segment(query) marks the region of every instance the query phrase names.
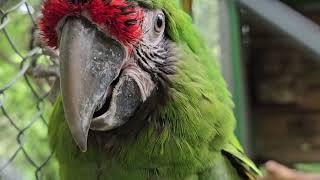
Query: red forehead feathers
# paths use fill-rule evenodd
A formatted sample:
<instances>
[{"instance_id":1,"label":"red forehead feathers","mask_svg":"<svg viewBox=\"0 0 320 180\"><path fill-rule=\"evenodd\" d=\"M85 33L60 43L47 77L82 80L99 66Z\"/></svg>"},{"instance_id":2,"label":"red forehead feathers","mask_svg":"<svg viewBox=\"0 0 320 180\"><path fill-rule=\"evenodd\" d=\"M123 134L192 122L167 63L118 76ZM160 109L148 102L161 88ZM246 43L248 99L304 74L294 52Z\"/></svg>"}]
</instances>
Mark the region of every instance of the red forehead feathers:
<instances>
[{"instance_id":1,"label":"red forehead feathers","mask_svg":"<svg viewBox=\"0 0 320 180\"><path fill-rule=\"evenodd\" d=\"M126 45L133 44L137 42L140 38L142 34L142 30L141 23L143 20L144 14L143 10L139 7L133 2L129 2L125 0L112 0L107 3L102 0L92 0L86 3L79 3L77 4L71 3L67 0L46 0L42 8L42 12L43 16L39 23L39 27L44 40L49 47L57 48L58 44L57 36L56 27L59 22L63 18L67 16L79 16L83 11L87 11L90 15L93 22L103 27L106 27L109 32L109 34L113 36L119 41Z\"/></svg>"}]
</instances>

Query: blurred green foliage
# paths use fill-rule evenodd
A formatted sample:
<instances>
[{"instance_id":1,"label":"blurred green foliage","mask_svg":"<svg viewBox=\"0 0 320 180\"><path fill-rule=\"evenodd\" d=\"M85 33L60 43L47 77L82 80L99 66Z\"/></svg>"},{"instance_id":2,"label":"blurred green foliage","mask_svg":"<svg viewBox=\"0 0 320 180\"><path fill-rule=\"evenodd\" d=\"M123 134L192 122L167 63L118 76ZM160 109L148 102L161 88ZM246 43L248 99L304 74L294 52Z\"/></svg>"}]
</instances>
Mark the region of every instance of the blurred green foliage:
<instances>
[{"instance_id":1,"label":"blurred green foliage","mask_svg":"<svg viewBox=\"0 0 320 180\"><path fill-rule=\"evenodd\" d=\"M43 116L47 121L51 110L51 104L46 101L38 103L37 99L27 84L26 78L29 79L31 85L40 96L44 96L49 89L48 84L42 79L36 79L28 76L24 77L22 77L0 96L0 101L3 101L3 107L8 115L17 125L20 129L24 129L34 120L35 120L31 127L25 130L21 138L22 144L32 161L39 166L49 157L50 153L47 138L47 127L45 122L37 116L43 111ZM24 58L30 50L30 41L32 37L31 29L34 26L25 4L23 4L8 15L9 23L5 28L14 45ZM15 78L19 72L20 68L31 63L31 59L22 59L13 49L4 33L1 30L0 35L0 90ZM19 132L12 126L2 110L0 113L0 169L4 165L15 152L19 148L18 139ZM35 179L35 173L36 169L27 159L21 150L17 156L7 167L4 171L0 173L0 178L2 173L7 177L14 177L25 180L31 179ZM58 179L57 174L57 164L52 158L39 174L44 179ZM4 2L3 0L0 3L1 10L5 12L21 1L12 0ZM37 15L41 0L29 0L30 9L35 18ZM39 62L45 66L50 63L45 56L39 58ZM16 171L8 171L13 169Z\"/></svg>"},{"instance_id":2,"label":"blurred green foliage","mask_svg":"<svg viewBox=\"0 0 320 180\"><path fill-rule=\"evenodd\" d=\"M220 35L219 30L219 1L215 0L194 0L193 3L193 15L194 23L199 30L202 35L205 39L204 39L208 44L212 51L215 56L218 57L220 56L219 35Z\"/></svg>"},{"instance_id":3,"label":"blurred green foliage","mask_svg":"<svg viewBox=\"0 0 320 180\"><path fill-rule=\"evenodd\" d=\"M300 171L314 173L320 173L320 163L297 163L299 164L295 164L294 167L296 169Z\"/></svg>"}]
</instances>

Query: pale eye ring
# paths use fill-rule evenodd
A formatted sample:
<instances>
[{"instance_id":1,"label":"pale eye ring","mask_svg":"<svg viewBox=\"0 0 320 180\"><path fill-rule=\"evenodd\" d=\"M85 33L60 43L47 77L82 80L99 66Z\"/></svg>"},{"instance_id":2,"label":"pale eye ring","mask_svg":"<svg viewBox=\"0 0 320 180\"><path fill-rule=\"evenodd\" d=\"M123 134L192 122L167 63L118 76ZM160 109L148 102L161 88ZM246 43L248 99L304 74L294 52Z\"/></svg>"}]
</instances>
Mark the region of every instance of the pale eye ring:
<instances>
[{"instance_id":1,"label":"pale eye ring","mask_svg":"<svg viewBox=\"0 0 320 180\"><path fill-rule=\"evenodd\" d=\"M159 33L163 30L165 23L165 19L164 14L160 13L158 14L157 15L155 19L155 22L154 27L155 31Z\"/></svg>"}]
</instances>

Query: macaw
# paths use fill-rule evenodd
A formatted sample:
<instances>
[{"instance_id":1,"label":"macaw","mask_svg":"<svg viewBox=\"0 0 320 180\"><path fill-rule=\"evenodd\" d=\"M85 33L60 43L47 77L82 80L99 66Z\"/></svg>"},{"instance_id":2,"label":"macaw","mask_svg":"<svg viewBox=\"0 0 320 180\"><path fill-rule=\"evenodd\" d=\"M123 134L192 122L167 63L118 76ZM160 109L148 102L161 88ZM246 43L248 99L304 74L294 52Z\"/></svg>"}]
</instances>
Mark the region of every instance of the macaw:
<instances>
[{"instance_id":1,"label":"macaw","mask_svg":"<svg viewBox=\"0 0 320 180\"><path fill-rule=\"evenodd\" d=\"M49 134L50 144L59 163L61 180L87 180L91 179L106 180L119 180L123 179L138 180L161 179L169 180L218 179L228 180L241 179L256 179L261 173L244 153L234 134L235 120L233 113L233 103L220 70L218 62L212 56L209 49L193 25L190 16L185 13L171 0L45 0L42 6L42 16L39 22L39 27L43 41L51 48L59 52L60 64L60 78L61 94L56 101L49 125Z\"/></svg>"}]
</instances>

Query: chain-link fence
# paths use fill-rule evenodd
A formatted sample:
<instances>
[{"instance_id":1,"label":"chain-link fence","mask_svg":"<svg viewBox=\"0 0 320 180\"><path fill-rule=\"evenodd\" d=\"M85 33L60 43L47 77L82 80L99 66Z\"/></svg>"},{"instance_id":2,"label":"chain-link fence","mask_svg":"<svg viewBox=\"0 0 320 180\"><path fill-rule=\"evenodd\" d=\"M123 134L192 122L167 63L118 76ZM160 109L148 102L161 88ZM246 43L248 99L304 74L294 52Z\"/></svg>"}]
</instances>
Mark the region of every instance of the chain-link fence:
<instances>
[{"instance_id":1,"label":"chain-link fence","mask_svg":"<svg viewBox=\"0 0 320 180\"><path fill-rule=\"evenodd\" d=\"M54 51L42 47L36 26L37 16L38 16L41 2L40 0L23 0L19 1L11 0L0 0L0 95L0 179L57 179L57 166L52 157L52 152L50 152L47 137L48 119L52 105L49 100L54 98L50 91L55 83L57 76L57 69L58 61Z\"/></svg>"}]
</instances>

